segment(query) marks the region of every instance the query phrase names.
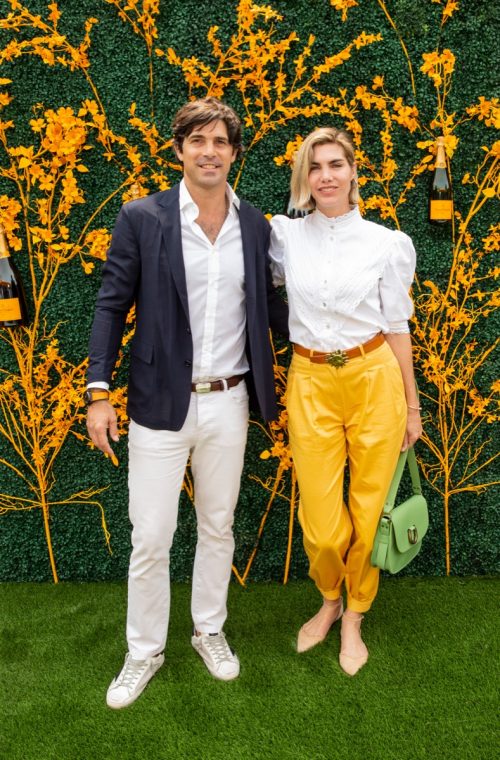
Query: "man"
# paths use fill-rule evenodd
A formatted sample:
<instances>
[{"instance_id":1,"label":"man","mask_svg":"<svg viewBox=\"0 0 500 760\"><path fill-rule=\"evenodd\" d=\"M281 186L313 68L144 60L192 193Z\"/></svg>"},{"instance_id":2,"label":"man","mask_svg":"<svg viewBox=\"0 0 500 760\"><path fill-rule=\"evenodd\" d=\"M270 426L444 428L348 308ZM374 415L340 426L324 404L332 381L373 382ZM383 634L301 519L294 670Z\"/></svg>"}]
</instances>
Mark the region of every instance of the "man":
<instances>
[{"instance_id":1,"label":"man","mask_svg":"<svg viewBox=\"0 0 500 760\"><path fill-rule=\"evenodd\" d=\"M123 668L107 690L107 705L118 710L134 702L163 663L169 616L169 552L176 526L179 496L189 454L194 479L198 534L192 586L193 645L213 676L226 681L239 675L239 660L228 645L223 630L234 545L232 525L239 489L248 425L248 400L268 420L277 414L268 327L287 333L287 308L272 288L267 255L269 228L261 212L237 198L225 180L241 149L241 124L234 111L213 97L187 103L173 119L174 148L185 173L179 186L126 204L118 216L99 291L90 344L87 429L95 445L110 456L114 455L109 440L118 441L115 412L107 397L127 313L134 302L136 306L136 332L132 343L128 389L129 437L129 515L133 526L128 588L127 638L129 650Z\"/></svg>"}]
</instances>

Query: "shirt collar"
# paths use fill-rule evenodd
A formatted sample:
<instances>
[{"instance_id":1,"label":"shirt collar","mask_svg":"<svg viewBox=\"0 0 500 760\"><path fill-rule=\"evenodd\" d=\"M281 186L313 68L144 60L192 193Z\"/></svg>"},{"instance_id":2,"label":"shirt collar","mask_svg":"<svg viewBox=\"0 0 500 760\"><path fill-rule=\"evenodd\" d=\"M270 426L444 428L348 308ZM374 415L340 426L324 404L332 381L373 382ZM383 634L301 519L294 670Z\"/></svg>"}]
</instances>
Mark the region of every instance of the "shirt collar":
<instances>
[{"instance_id":1,"label":"shirt collar","mask_svg":"<svg viewBox=\"0 0 500 760\"><path fill-rule=\"evenodd\" d=\"M316 208L311 215L315 223L322 228L341 228L346 227L361 218L358 206L354 205L347 213L337 217L328 217Z\"/></svg>"},{"instance_id":2,"label":"shirt collar","mask_svg":"<svg viewBox=\"0 0 500 760\"><path fill-rule=\"evenodd\" d=\"M181 211L184 211L189 222L193 222L199 215L199 208L192 198L189 192L184 179L182 179L179 188L179 203ZM226 196L229 202L228 216L233 216L238 213L240 206L240 200L228 183L226 183Z\"/></svg>"}]
</instances>

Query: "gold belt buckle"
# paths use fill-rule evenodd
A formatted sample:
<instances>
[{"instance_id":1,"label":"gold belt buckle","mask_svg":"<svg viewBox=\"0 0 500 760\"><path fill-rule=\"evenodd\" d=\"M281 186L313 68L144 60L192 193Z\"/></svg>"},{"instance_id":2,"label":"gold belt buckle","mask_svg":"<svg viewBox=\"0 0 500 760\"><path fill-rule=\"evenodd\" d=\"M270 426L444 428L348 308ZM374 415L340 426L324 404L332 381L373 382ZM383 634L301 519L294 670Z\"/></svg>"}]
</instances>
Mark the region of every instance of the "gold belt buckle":
<instances>
[{"instance_id":1,"label":"gold belt buckle","mask_svg":"<svg viewBox=\"0 0 500 760\"><path fill-rule=\"evenodd\" d=\"M339 368L344 366L347 362L349 357L347 355L344 350L337 350L332 352L331 352L326 355L326 362L331 366Z\"/></svg>"},{"instance_id":2,"label":"gold belt buckle","mask_svg":"<svg viewBox=\"0 0 500 760\"><path fill-rule=\"evenodd\" d=\"M206 393L211 391L212 382L200 382L195 384L195 392L198 393Z\"/></svg>"}]
</instances>

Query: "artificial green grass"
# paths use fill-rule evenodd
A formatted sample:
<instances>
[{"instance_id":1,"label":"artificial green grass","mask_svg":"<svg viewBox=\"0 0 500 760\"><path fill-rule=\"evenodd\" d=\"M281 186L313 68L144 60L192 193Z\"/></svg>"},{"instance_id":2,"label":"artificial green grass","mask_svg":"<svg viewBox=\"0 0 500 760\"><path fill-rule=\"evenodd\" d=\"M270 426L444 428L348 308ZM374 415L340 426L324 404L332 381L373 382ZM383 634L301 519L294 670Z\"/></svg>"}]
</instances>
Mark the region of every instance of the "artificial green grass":
<instances>
[{"instance_id":1,"label":"artificial green grass","mask_svg":"<svg viewBox=\"0 0 500 760\"><path fill-rule=\"evenodd\" d=\"M43 585L33 584L0 584L0 759L5 760L372 760L490 760L494 756L497 697L497 582L494 578L383 579L377 601L362 626L371 657L366 667L352 680L338 666L339 631L337 625L323 644L300 656L294 651L296 631L316 610L319 600L312 584L231 586L226 631L241 660L241 678L227 684L212 679L190 644L189 586L173 586L171 622L165 664L137 702L127 709L112 712L104 704L105 691L114 673L121 668L124 652L125 585L116 583Z\"/></svg>"}]
</instances>

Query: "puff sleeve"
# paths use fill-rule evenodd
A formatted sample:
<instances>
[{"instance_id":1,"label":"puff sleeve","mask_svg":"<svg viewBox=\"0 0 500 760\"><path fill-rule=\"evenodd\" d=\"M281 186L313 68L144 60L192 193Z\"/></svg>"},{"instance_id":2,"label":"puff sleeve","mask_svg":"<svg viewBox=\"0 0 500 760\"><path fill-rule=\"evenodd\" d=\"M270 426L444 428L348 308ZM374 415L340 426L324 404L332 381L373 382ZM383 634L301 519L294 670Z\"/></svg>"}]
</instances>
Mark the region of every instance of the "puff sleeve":
<instances>
[{"instance_id":1,"label":"puff sleeve","mask_svg":"<svg viewBox=\"0 0 500 760\"><path fill-rule=\"evenodd\" d=\"M286 245L286 238L287 228L290 220L286 216L278 215L271 218L271 231L269 253L271 264L271 269L274 287L280 286L285 284L285 273L284 264Z\"/></svg>"},{"instance_id":2,"label":"puff sleeve","mask_svg":"<svg viewBox=\"0 0 500 760\"><path fill-rule=\"evenodd\" d=\"M388 261L383 273L380 283L380 290L381 310L388 324L388 333L409 333L408 320L413 313L413 303L409 295L409 291L414 277L416 261L416 253L410 237L403 232L394 231L394 239L389 249Z\"/></svg>"}]
</instances>

